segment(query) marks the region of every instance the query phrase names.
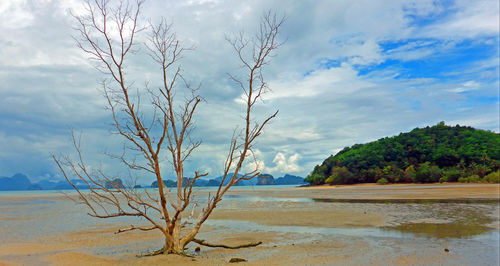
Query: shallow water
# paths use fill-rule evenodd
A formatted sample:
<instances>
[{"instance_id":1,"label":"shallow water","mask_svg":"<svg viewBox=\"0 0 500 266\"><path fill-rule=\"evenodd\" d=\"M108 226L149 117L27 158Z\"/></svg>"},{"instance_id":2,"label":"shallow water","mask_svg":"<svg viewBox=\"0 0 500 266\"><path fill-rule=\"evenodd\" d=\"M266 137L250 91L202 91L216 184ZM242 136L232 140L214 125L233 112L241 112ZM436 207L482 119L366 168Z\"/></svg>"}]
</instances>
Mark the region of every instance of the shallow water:
<instances>
[{"instance_id":1,"label":"shallow water","mask_svg":"<svg viewBox=\"0 0 500 266\"><path fill-rule=\"evenodd\" d=\"M440 238L471 238L478 235L486 235L490 233L494 235L498 235L498 231L490 227L478 224L447 223L407 223L394 226L383 227L382 231L383 230L394 232L394 231L398 232L411 234L417 236Z\"/></svg>"},{"instance_id":2,"label":"shallow water","mask_svg":"<svg viewBox=\"0 0 500 266\"><path fill-rule=\"evenodd\" d=\"M357 203L374 203L397 204L426 204L449 203L477 204L498 204L499 202L498 200L485 198L472 198L474 199L469 198L465 199L466 198L446 199L329 199L313 198L312 200L315 202L334 202Z\"/></svg>"},{"instance_id":3,"label":"shallow water","mask_svg":"<svg viewBox=\"0 0 500 266\"><path fill-rule=\"evenodd\" d=\"M20 190L4 191L0 191L0 196L24 196L28 195L55 196L68 194L71 195L75 195L78 193L72 189L68 189L66 190ZM282 189L294 188L299 185L256 185L254 186L235 186L231 187L231 192L240 191L260 191ZM193 191L205 192L210 192L217 191L218 187L214 186L210 186L206 187L193 187ZM158 188L141 188L135 189L139 191L146 189L149 191L147 192L156 191ZM173 187L169 187L169 191L175 192L177 188ZM80 189L81 192L85 193L91 191L88 189Z\"/></svg>"},{"instance_id":4,"label":"shallow water","mask_svg":"<svg viewBox=\"0 0 500 266\"><path fill-rule=\"evenodd\" d=\"M395 215L388 225L380 228L366 230L362 229L342 229L336 232L348 232L352 235L368 232L372 234L390 234L394 232L408 233L440 238L462 238L490 232L492 228L487 226L496 220L486 214L494 212L491 208L498 207L497 201L492 199L453 199L439 200L431 199L411 200L401 199L379 200L294 198L263 196L226 195L219 208L239 209L247 205L251 208L257 207L267 209L281 208L283 203L298 203L293 207L309 209L321 208L322 204L328 204L339 209L368 210L378 210ZM87 215L87 208L82 205L77 205L71 201L61 199L57 200L35 199L30 198L25 200L0 200L0 218L2 222L1 227L9 229L1 231L4 237L13 238L30 238L34 236L52 235L58 232L78 231L81 227L120 222L133 222L134 218L126 217L121 217L110 220L96 219ZM201 203L206 202L206 197L200 196L195 200ZM37 227L28 226L36 219ZM293 231L300 228L282 229ZM419 219L427 221L418 223ZM16 228L23 228L23 230L16 230ZM440 223L434 223L437 219Z\"/></svg>"},{"instance_id":5,"label":"shallow water","mask_svg":"<svg viewBox=\"0 0 500 266\"><path fill-rule=\"evenodd\" d=\"M259 232L280 233L286 237L277 242L263 244L271 247L297 245L303 245L314 243L334 241L334 243L356 243L363 242L368 244L371 248L367 250L363 250L363 254L358 253L348 245L342 249L335 249L336 253L353 255L354 259L348 265L377 264L372 260L376 257L378 262L382 262L386 259L397 254L412 254L416 253L424 258L430 254L448 253L452 255L459 255L460 259L456 258L450 259L443 265L498 265L498 255L500 235L498 229L484 228L477 230L463 231L469 227L440 225L437 229L446 231L441 233L425 230L419 230L422 224L418 224L411 231L406 224L399 227L363 228L329 228L298 226L272 226L243 221L221 220L208 220L208 224L222 228L226 232ZM210 238L218 237L214 234L209 233L201 235ZM415 262L416 265L428 264L421 262ZM455 229L459 233L450 233ZM444 263L435 263L442 266Z\"/></svg>"},{"instance_id":6,"label":"shallow water","mask_svg":"<svg viewBox=\"0 0 500 266\"><path fill-rule=\"evenodd\" d=\"M280 202L278 201L299 202L313 202L336 203L371 203L394 204L425 204L448 203L478 204L499 204L500 201L496 199L482 198L467 198L445 199L343 199L321 198L291 198L283 197L261 196L235 195L226 195L224 199L230 199L246 201L273 201Z\"/></svg>"}]
</instances>

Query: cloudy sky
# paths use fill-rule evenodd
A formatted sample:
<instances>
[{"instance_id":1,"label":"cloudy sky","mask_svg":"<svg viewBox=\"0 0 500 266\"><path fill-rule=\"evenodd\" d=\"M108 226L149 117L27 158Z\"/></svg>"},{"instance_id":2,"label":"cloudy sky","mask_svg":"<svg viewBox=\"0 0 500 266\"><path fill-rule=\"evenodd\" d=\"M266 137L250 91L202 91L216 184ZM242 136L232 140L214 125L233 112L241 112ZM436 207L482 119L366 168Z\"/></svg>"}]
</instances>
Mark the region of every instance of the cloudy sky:
<instances>
[{"instance_id":1,"label":"cloudy sky","mask_svg":"<svg viewBox=\"0 0 500 266\"><path fill-rule=\"evenodd\" d=\"M274 10L287 17L279 38L286 41L264 72L272 92L265 95L255 114L259 119L279 108L279 115L265 130L256 147L262 171L278 176L287 173L305 176L328 156L345 147L444 121L450 125L460 124L499 132L499 1L430 1L424 0L350 1L254 1L194 0L182 1L148 0L144 6L140 22L157 21L162 16L173 23L173 28L182 43L197 48L185 54L182 63L185 76L195 84L202 83L200 94L206 99L195 118L197 124L195 136L204 141L187 165L188 173L196 169L208 171L212 177L221 174L223 159L234 127L241 124L242 105L237 101L241 94L225 73L239 74L239 63L223 36L243 31L249 34L256 31L260 17L265 10ZM120 173L120 165L102 155L103 151L114 150L122 146L121 139L110 135L110 114L104 109L105 103L99 91L98 83L103 77L76 46L73 39L75 23L69 12L80 15L83 11L79 0L2 0L0 4L0 176L10 176L18 172L24 173L34 180L61 178L49 155L71 153L70 128L82 133L82 149L88 161L111 172ZM139 81L150 79L150 84L157 84L157 67L140 51L128 64L128 73ZM140 182L149 183L154 179L144 174ZM165 161L165 173L171 173Z\"/></svg>"}]
</instances>

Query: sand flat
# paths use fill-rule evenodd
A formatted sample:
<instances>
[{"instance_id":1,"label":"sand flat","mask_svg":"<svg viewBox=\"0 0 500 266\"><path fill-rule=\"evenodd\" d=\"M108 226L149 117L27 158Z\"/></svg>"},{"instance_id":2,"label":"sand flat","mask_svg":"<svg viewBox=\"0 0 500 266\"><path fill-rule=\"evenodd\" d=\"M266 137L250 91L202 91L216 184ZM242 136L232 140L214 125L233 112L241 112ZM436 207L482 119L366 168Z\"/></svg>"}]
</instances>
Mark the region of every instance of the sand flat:
<instances>
[{"instance_id":1,"label":"sand flat","mask_svg":"<svg viewBox=\"0 0 500 266\"><path fill-rule=\"evenodd\" d=\"M249 212L244 210L236 211L216 210L211 217L212 219L250 221L265 225L282 226L301 226L343 228L369 227L380 226L385 222L384 216L374 213L366 213L357 211L339 210L335 210L327 211L323 210L307 211L282 210L262 211L255 211Z\"/></svg>"},{"instance_id":2,"label":"sand flat","mask_svg":"<svg viewBox=\"0 0 500 266\"><path fill-rule=\"evenodd\" d=\"M430 199L480 198L499 199L499 186L484 184L423 184L386 185L365 184L350 186L330 186L272 189L242 188L229 194L242 197L229 197L223 200L204 227L198 237L215 243L238 244L249 242L264 241L262 245L253 248L234 250L201 246L200 254L193 253L198 244L188 244L188 251L196 255L194 259L176 256L135 257L139 254L161 247L162 239L160 232L132 232L115 235L117 228L130 225L128 221L94 219L87 217L84 211L59 194L45 194L39 198L34 195L0 195L3 206L0 218L0 265L117 265L226 265L232 257L246 258L249 265L351 265L355 264L392 265L446 264L463 265L498 265L499 205L492 203L434 203L430 204L378 202L373 203L349 202L349 199ZM475 231L464 232L467 237L455 237L435 238L427 225L436 224L451 224L452 230L461 230L461 224L467 225L464 230L470 230L471 226L489 226L485 234L475 237ZM415 235L398 231L398 225L411 223L422 224L425 229L419 234L418 227L414 227ZM315 201L311 199L348 199L344 202Z\"/></svg>"},{"instance_id":3,"label":"sand flat","mask_svg":"<svg viewBox=\"0 0 500 266\"><path fill-rule=\"evenodd\" d=\"M435 183L433 184L393 184L389 185L367 184L332 186L328 185L292 188L274 192L272 196L301 197L306 197L332 199L440 199L463 198L485 198L500 199L500 184L473 184L447 183L443 184ZM266 191L258 191L257 194L266 194ZM246 191L243 191L238 193L250 193Z\"/></svg>"}]
</instances>

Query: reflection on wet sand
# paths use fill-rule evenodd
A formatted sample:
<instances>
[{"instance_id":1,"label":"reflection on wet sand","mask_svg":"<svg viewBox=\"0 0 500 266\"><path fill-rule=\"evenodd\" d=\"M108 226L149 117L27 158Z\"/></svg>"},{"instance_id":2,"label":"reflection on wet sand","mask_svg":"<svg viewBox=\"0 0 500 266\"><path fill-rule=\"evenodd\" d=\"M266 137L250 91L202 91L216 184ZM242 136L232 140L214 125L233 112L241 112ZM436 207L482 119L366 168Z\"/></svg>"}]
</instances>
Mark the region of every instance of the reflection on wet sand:
<instances>
[{"instance_id":1,"label":"reflection on wet sand","mask_svg":"<svg viewBox=\"0 0 500 266\"><path fill-rule=\"evenodd\" d=\"M406 223L395 226L389 227L384 227L384 229L389 230L395 230L404 233L410 233L420 235L433 237L438 238L470 238L473 236L484 234L494 230L493 228L482 225L476 224L445 223Z\"/></svg>"}]
</instances>

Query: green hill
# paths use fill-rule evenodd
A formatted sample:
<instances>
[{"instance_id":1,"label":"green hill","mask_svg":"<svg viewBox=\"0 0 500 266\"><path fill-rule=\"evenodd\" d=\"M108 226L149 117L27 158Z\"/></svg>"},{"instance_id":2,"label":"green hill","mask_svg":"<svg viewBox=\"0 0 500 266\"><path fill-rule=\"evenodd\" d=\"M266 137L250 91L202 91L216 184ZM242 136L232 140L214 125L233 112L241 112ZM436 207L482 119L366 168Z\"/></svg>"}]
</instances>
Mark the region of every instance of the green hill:
<instances>
[{"instance_id":1,"label":"green hill","mask_svg":"<svg viewBox=\"0 0 500 266\"><path fill-rule=\"evenodd\" d=\"M418 183L441 182L485 182L498 183L500 163L500 134L457 125L453 128L441 122L435 126L423 128L416 128L407 133L402 133L397 136L383 138L373 142L346 147L335 155L328 158L320 165L316 166L313 171L305 180L312 184L347 184L376 182L381 183Z\"/></svg>"}]
</instances>

